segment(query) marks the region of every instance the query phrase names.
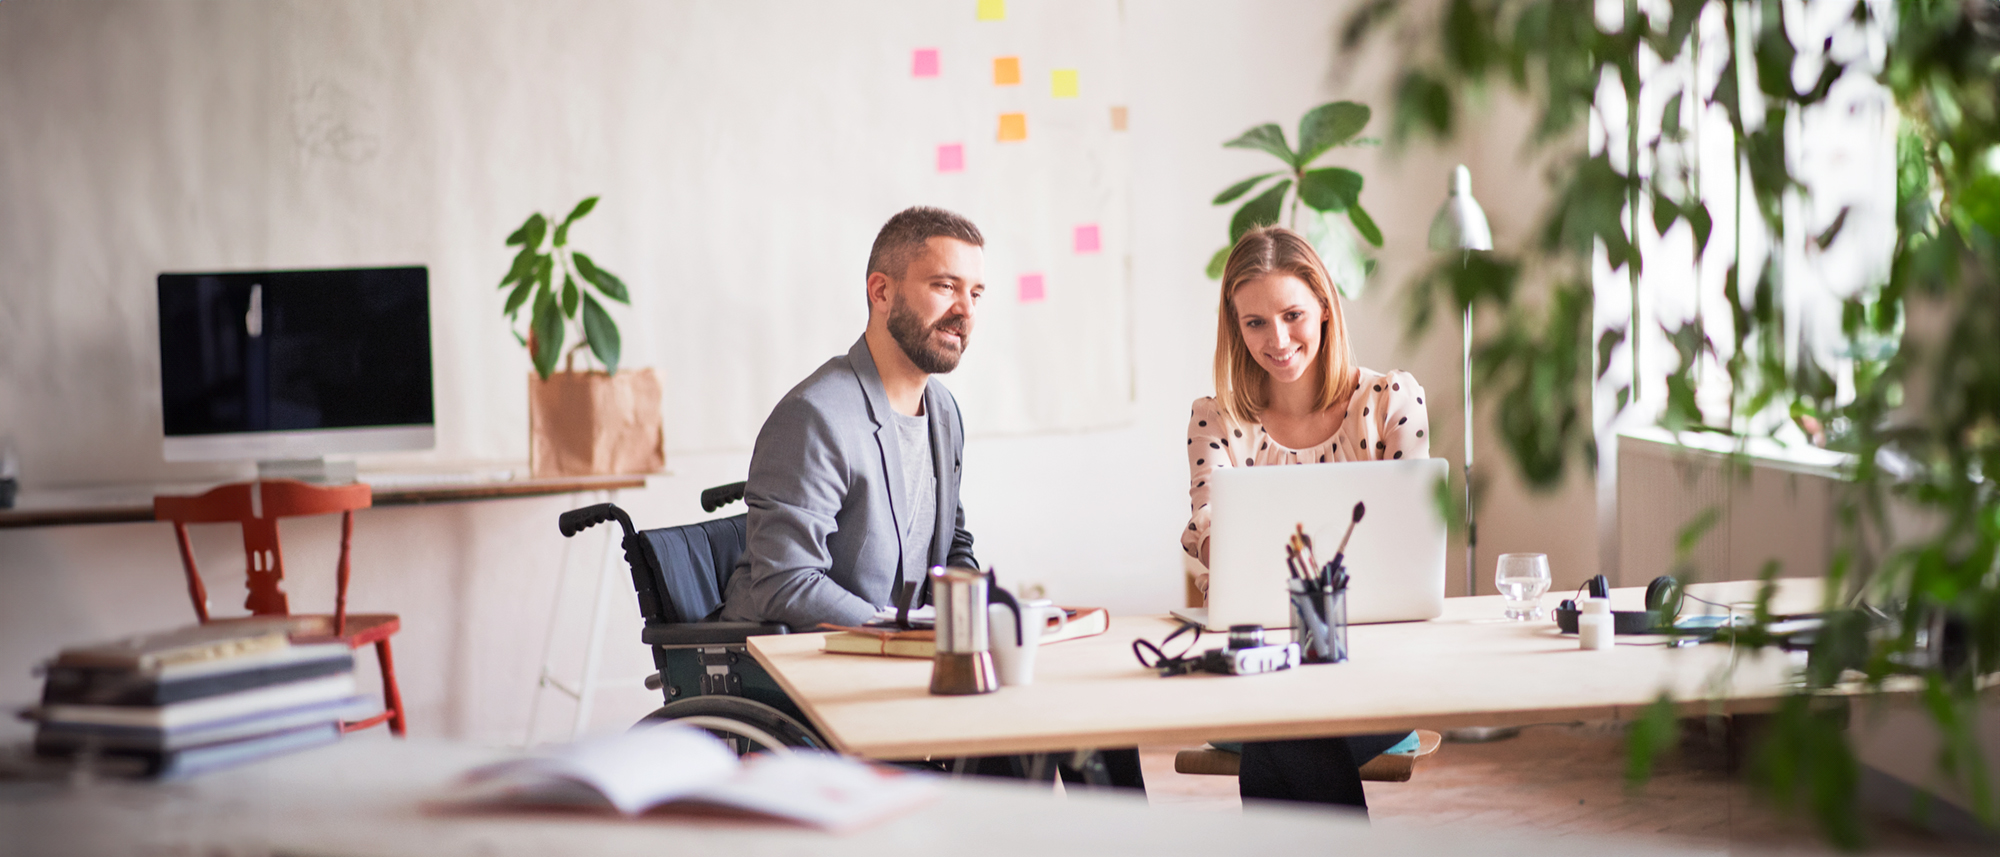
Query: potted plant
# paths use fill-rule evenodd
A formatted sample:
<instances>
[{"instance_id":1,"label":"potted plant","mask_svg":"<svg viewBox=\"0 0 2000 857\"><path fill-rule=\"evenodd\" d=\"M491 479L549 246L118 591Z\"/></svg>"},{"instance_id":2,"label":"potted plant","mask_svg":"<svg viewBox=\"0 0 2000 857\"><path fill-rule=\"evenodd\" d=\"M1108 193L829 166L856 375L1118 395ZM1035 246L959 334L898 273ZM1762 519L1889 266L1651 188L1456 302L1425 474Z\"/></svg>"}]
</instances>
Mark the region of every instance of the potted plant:
<instances>
[{"instance_id":1,"label":"potted plant","mask_svg":"<svg viewBox=\"0 0 2000 857\"><path fill-rule=\"evenodd\" d=\"M657 472L664 466L660 385L652 368L619 372L622 344L619 329L599 298L629 305L629 290L619 278L568 244L571 227L594 209L599 197L582 199L552 231L544 214L534 213L506 239L506 246L519 248L500 288L509 290L503 311L517 340L529 351L535 371L529 378L530 470L536 477ZM529 310L525 335L519 328L523 309ZM584 354L585 370L576 370L578 354ZM588 368L593 357L601 369Z\"/></svg>"},{"instance_id":2,"label":"potted plant","mask_svg":"<svg viewBox=\"0 0 2000 857\"><path fill-rule=\"evenodd\" d=\"M1258 174L1231 185L1214 198L1212 205L1228 205L1275 177L1280 180L1238 207L1230 221L1230 243L1213 254L1206 272L1211 279L1220 278L1229 253L1238 239L1251 228L1278 223L1282 214L1286 227L1301 232L1320 254L1342 295L1349 298L1358 297L1375 264L1337 221L1344 218L1355 232L1371 246L1382 247L1383 235L1358 200L1364 183L1360 173L1340 167L1311 168L1316 159L1337 147L1373 144L1372 139L1356 137L1371 119L1371 109L1355 102L1341 101L1314 106L1299 121L1297 150L1291 148L1280 125L1269 123L1254 127L1223 146L1264 151L1281 160L1285 169ZM1306 221L1300 222L1302 204Z\"/></svg>"}]
</instances>

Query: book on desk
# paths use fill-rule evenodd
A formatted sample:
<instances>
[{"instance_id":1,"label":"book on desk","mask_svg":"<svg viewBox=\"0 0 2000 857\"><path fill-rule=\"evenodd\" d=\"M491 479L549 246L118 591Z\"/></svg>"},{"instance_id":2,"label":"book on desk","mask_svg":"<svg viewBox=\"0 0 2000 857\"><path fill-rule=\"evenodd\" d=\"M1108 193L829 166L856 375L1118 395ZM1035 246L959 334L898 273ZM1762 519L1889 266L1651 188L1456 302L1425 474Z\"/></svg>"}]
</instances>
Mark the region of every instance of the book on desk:
<instances>
[{"instance_id":1,"label":"book on desk","mask_svg":"<svg viewBox=\"0 0 2000 857\"><path fill-rule=\"evenodd\" d=\"M932 628L897 629L893 627L829 625L821 625L822 630L835 631L825 638L824 651L833 653L929 659L936 655L935 632ZM1103 634L1108 630L1110 618L1107 609L1092 607L1088 608L1062 608L1068 620L1059 629L1046 628L1039 642L1044 645Z\"/></svg>"}]
</instances>

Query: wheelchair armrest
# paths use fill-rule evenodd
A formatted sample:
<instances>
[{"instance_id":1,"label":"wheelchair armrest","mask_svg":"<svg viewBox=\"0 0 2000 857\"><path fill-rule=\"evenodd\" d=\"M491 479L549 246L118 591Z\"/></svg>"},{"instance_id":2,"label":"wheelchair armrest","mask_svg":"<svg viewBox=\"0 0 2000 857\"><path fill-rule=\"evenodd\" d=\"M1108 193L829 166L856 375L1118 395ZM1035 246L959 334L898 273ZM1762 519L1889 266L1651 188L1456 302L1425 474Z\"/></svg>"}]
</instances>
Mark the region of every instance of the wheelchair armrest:
<instances>
[{"instance_id":1,"label":"wheelchair armrest","mask_svg":"<svg viewBox=\"0 0 2000 857\"><path fill-rule=\"evenodd\" d=\"M742 644L747 637L789 633L789 627L781 623L713 621L694 623L669 623L649 624L642 633L642 641L649 645L677 646Z\"/></svg>"}]
</instances>

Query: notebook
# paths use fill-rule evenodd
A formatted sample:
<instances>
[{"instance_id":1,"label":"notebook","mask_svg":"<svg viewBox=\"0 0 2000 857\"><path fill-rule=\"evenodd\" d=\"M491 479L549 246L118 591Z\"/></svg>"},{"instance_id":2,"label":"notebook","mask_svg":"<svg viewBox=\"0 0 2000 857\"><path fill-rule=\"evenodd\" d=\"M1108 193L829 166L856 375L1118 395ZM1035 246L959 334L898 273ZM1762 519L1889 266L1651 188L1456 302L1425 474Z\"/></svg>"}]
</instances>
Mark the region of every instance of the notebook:
<instances>
[{"instance_id":1,"label":"notebook","mask_svg":"<svg viewBox=\"0 0 2000 857\"><path fill-rule=\"evenodd\" d=\"M1345 566L1352 578L1348 592L1348 622L1356 624L1430 619L1442 613L1445 575L1446 525L1437 507L1438 483L1447 478L1449 463L1443 459L1217 468L1210 476L1210 572L1207 608L1174 609L1173 614L1215 632L1236 624L1261 624L1268 628L1289 627L1285 544L1295 525L1303 524L1321 563L1330 562L1358 502L1365 503L1365 513L1346 548Z\"/></svg>"}]
</instances>

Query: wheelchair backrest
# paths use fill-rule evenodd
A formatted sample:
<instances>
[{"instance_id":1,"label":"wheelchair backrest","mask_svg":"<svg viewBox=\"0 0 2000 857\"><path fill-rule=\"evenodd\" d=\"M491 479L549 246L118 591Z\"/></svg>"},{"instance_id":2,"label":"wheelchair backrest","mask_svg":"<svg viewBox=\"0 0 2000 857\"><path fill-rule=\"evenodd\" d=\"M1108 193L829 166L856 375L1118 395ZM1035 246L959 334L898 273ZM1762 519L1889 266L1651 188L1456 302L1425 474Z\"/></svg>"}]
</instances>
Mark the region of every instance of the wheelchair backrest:
<instances>
[{"instance_id":1,"label":"wheelchair backrest","mask_svg":"<svg viewBox=\"0 0 2000 857\"><path fill-rule=\"evenodd\" d=\"M636 534L645 562L631 562L640 608L647 622L690 623L705 621L720 607L729 577L745 548L747 514L686 525L642 531Z\"/></svg>"}]
</instances>

